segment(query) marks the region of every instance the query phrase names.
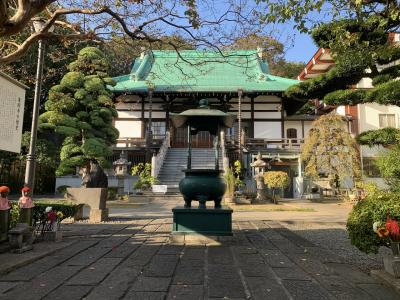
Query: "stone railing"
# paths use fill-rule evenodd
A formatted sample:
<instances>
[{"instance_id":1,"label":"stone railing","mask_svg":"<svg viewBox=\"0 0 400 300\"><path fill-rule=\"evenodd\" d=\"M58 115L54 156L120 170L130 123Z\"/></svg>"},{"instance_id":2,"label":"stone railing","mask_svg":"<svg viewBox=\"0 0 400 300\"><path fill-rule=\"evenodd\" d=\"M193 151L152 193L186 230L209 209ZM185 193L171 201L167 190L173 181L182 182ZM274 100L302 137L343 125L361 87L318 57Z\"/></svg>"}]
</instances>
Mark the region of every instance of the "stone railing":
<instances>
[{"instance_id":1,"label":"stone railing","mask_svg":"<svg viewBox=\"0 0 400 300\"><path fill-rule=\"evenodd\" d=\"M165 138L159 150L158 154L152 157L151 177L152 176L156 178L157 178L160 170L162 166L169 147L170 147L170 135L169 131L167 131L165 137Z\"/></svg>"}]
</instances>

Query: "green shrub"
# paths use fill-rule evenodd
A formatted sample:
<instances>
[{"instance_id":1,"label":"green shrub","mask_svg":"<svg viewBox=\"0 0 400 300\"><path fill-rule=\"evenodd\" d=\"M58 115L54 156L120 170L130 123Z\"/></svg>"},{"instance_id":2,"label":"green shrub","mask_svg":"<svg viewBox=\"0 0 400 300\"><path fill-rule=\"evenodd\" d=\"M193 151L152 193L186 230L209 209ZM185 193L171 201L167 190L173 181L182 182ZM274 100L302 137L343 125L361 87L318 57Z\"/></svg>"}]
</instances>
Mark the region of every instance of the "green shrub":
<instances>
[{"instance_id":1,"label":"green shrub","mask_svg":"<svg viewBox=\"0 0 400 300\"><path fill-rule=\"evenodd\" d=\"M373 230L373 222L379 222L385 224L388 213L391 218L398 220L400 219L400 193L377 190L368 192L367 193L367 197L354 206L347 220L347 228L351 242L355 246L360 250L366 253L377 253L380 246L388 246L387 241L378 237L378 236Z\"/></svg>"},{"instance_id":2,"label":"green shrub","mask_svg":"<svg viewBox=\"0 0 400 300\"><path fill-rule=\"evenodd\" d=\"M75 215L83 205L84 204L77 204L72 202L66 201L38 201L34 202L35 206L33 209L33 214L32 212L34 222L40 220L45 213L45 209L50 206L51 207L58 212L60 211L64 214L62 219L64 219L76 216Z\"/></svg>"},{"instance_id":3,"label":"green shrub","mask_svg":"<svg viewBox=\"0 0 400 300\"><path fill-rule=\"evenodd\" d=\"M107 192L107 200L115 200L117 199L117 195L118 189L117 187L108 187Z\"/></svg>"},{"instance_id":4,"label":"green shrub","mask_svg":"<svg viewBox=\"0 0 400 300\"><path fill-rule=\"evenodd\" d=\"M134 189L140 190L138 189L146 190L150 189L152 185L156 184L158 182L156 178L152 176L151 175L151 164L149 163L143 164L145 163L140 163L134 166L133 165L131 172L133 176L140 176L137 180L134 185Z\"/></svg>"}]
</instances>

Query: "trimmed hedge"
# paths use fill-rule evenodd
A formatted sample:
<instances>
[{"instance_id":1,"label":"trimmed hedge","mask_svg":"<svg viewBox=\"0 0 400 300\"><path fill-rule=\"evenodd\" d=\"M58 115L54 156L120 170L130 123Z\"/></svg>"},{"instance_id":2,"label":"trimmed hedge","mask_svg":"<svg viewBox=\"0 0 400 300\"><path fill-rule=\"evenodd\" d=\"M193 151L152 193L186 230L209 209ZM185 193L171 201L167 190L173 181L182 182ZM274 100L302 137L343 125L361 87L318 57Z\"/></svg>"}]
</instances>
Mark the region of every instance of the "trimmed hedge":
<instances>
[{"instance_id":1,"label":"trimmed hedge","mask_svg":"<svg viewBox=\"0 0 400 300\"><path fill-rule=\"evenodd\" d=\"M374 222L380 222L381 224L385 224L388 213L392 219L400 220L400 193L376 190L367 193L367 197L354 206L347 220L347 228L351 242L355 246L360 250L366 253L377 253L380 246L389 246L388 241L380 238L378 236L373 230L373 226Z\"/></svg>"},{"instance_id":2,"label":"trimmed hedge","mask_svg":"<svg viewBox=\"0 0 400 300\"><path fill-rule=\"evenodd\" d=\"M72 202L64 201L34 201L35 206L33 209L32 215L34 223L38 221L42 218L45 213L45 209L50 206L51 207L58 212L60 211L64 214L62 219L64 219L76 216L75 215L84 204L77 204ZM12 207L10 213L10 228L14 227L18 223L19 217L19 207L17 202L12 202Z\"/></svg>"}]
</instances>

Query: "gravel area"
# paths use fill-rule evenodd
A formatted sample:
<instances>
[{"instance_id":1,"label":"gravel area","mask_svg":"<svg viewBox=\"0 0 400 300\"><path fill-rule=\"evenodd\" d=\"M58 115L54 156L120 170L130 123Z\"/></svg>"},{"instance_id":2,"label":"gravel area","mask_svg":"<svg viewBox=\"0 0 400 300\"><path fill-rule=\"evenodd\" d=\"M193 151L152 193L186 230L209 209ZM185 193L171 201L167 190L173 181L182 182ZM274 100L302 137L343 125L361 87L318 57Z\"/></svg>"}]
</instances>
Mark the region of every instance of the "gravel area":
<instances>
[{"instance_id":1,"label":"gravel area","mask_svg":"<svg viewBox=\"0 0 400 300\"><path fill-rule=\"evenodd\" d=\"M293 222L287 221L285 222L279 222L284 226L318 246L329 250L344 258L348 263L356 266L364 272L369 274L370 270L379 269L383 269L383 263L382 256L391 252L388 248L382 247L377 255L373 254L366 254L358 250L355 246L351 245L345 225L338 223L321 223L299 222Z\"/></svg>"}]
</instances>

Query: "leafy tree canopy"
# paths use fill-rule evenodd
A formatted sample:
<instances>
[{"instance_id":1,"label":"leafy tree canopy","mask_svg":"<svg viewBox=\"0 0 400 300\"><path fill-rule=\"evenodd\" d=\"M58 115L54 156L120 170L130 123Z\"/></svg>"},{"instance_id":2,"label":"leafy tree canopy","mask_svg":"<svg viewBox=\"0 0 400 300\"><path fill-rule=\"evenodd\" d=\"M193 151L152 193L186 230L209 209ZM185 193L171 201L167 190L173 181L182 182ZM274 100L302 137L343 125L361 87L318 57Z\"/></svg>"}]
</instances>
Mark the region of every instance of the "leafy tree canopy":
<instances>
[{"instance_id":1,"label":"leafy tree canopy","mask_svg":"<svg viewBox=\"0 0 400 300\"><path fill-rule=\"evenodd\" d=\"M111 98L111 94L105 86L115 84L108 74L109 64L104 54L99 49L92 47L87 47L79 51L78 58L69 65L69 72L64 75L59 84L52 87L49 93L48 99L45 104L46 112L41 115L39 121L39 129L44 130L50 130L65 137L61 150L60 157L61 161L56 173L60 175L73 173L76 167L86 164L91 160L97 160L102 166L106 166L106 157L112 154L111 145L115 144L118 132L112 125L112 118L118 116Z\"/></svg>"},{"instance_id":2,"label":"leafy tree canopy","mask_svg":"<svg viewBox=\"0 0 400 300\"><path fill-rule=\"evenodd\" d=\"M252 33L244 37L239 38L232 43L228 48L233 49L253 50L252 49L262 48L269 66L270 70L269 70L272 75L280 76L290 78L296 78L297 76L304 67L305 63L299 62L290 62L285 60L284 55L284 45L273 37L266 35L261 35L254 33Z\"/></svg>"},{"instance_id":3,"label":"leafy tree canopy","mask_svg":"<svg viewBox=\"0 0 400 300\"><path fill-rule=\"evenodd\" d=\"M325 0L314 1L310 0L289 0L276 2L267 0L268 9L262 17L265 20L273 22L285 22L290 20L294 22L296 28L304 32L310 32L316 44L320 47L329 48L335 61L335 65L331 70L324 74L295 86L287 91L288 97L304 100L317 98L334 105L373 102L398 105L399 88L400 84L394 80L399 74L400 66L387 66L400 58L400 48L391 42L391 32L397 31L400 25L400 4L398 0L390 0L386 1L374 0L363 1ZM367 92L349 91L362 77L372 78L375 85L373 90ZM326 21L325 11L329 11L330 21ZM309 22L312 16L314 22Z\"/></svg>"}]
</instances>

